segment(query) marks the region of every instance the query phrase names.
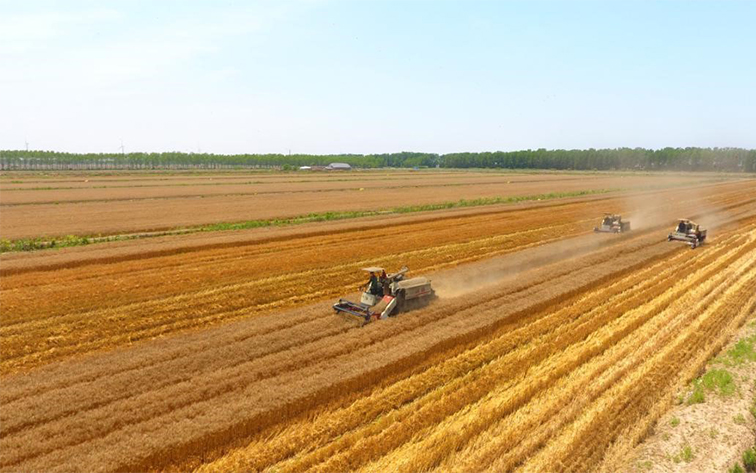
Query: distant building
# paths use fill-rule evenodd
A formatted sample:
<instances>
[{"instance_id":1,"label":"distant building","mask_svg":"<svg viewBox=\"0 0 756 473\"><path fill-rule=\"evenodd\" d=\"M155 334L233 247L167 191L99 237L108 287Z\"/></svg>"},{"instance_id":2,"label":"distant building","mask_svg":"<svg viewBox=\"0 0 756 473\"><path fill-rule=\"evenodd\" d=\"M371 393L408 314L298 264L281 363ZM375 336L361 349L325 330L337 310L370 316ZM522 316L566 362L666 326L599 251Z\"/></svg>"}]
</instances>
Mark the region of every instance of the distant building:
<instances>
[{"instance_id":1,"label":"distant building","mask_svg":"<svg viewBox=\"0 0 756 473\"><path fill-rule=\"evenodd\" d=\"M346 163L330 163L326 168L326 170L342 170L347 171L352 169L350 165Z\"/></svg>"},{"instance_id":2,"label":"distant building","mask_svg":"<svg viewBox=\"0 0 756 473\"><path fill-rule=\"evenodd\" d=\"M301 166L300 165L299 170L312 170L312 167L310 166Z\"/></svg>"}]
</instances>

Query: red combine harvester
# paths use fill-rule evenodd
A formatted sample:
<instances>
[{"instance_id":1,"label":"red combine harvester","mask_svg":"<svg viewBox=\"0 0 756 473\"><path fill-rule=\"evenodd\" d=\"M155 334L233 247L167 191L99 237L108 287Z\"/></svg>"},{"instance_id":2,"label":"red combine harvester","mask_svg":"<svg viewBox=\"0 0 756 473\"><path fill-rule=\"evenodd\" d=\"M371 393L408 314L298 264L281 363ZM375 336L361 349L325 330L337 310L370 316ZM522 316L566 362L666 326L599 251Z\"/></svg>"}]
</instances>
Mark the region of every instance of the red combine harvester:
<instances>
[{"instance_id":1,"label":"red combine harvester","mask_svg":"<svg viewBox=\"0 0 756 473\"><path fill-rule=\"evenodd\" d=\"M705 241L707 234L707 230L700 228L700 225L688 219L679 219L679 221L673 232L668 235L668 241L682 241L687 243L694 249L701 245Z\"/></svg>"},{"instance_id":2,"label":"red combine harvester","mask_svg":"<svg viewBox=\"0 0 756 473\"><path fill-rule=\"evenodd\" d=\"M375 319L382 319L423 306L429 302L435 295L434 291L431 286L431 280L424 277L405 278L408 268L404 267L395 273L387 274L381 267L370 267L362 269L370 274L370 279L366 285L359 287L362 292L360 303L353 302L345 299L340 299L333 307L336 312L350 315L359 318L365 325Z\"/></svg>"},{"instance_id":3,"label":"red combine harvester","mask_svg":"<svg viewBox=\"0 0 756 473\"><path fill-rule=\"evenodd\" d=\"M621 233L630 231L630 222L626 221L623 221L620 215L606 213L599 226L594 227L594 232L601 233Z\"/></svg>"}]
</instances>

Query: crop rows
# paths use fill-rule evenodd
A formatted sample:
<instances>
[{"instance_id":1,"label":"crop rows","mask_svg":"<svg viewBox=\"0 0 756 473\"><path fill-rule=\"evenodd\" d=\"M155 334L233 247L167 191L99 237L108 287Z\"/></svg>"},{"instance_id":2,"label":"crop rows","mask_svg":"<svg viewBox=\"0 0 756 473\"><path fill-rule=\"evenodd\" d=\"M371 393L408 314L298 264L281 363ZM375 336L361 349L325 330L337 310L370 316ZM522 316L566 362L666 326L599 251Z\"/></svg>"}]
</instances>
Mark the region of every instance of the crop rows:
<instances>
[{"instance_id":1,"label":"crop rows","mask_svg":"<svg viewBox=\"0 0 756 473\"><path fill-rule=\"evenodd\" d=\"M703 363L756 307L756 210L752 183L718 186L704 202L688 196L666 203L665 213L708 211L718 214L712 241L695 251L664 241L665 228L652 225L623 236L589 234L594 218L607 203L587 200L551 207L454 215L390 226L394 239L388 256L375 229L361 227L288 238L284 232L241 247L212 247L139 259L137 255L46 270L43 265L3 277L3 388L0 392L0 471L143 471L147 470L256 471L450 471L563 471L610 470L634 442L638 441L670 402L675 388L693 376ZM377 263L392 267L407 263L418 273L432 273L441 298L425 308L362 328L331 313L328 300L357 286L355 267Z\"/></svg>"},{"instance_id":2,"label":"crop rows","mask_svg":"<svg viewBox=\"0 0 756 473\"><path fill-rule=\"evenodd\" d=\"M692 257L701 269L681 283L675 283L675 262L687 260L689 254L644 236L625 244L625 249L609 248L572 263L547 268L553 279L544 282L543 272L495 294L478 297L473 305L458 300L445 301L409 317L355 331L316 338L317 319L310 326L276 330L252 337L237 330L213 334L217 338L204 341L199 334L185 341L189 346L183 348L175 338L159 349L112 355L94 366L84 361L69 366L77 375L56 370L58 377L27 378L3 392L5 406L2 422L11 434L3 437L1 466L12 469L48 469L84 461L104 470L173 464L197 450L206 451L266 427L278 428L276 420L317 405L373 383L381 371L395 377L427 359L439 360L444 368L421 373L439 373L440 381L421 380L413 385L425 393L393 391L407 397L392 403L367 402L390 410L328 437L321 443L311 442L313 451L289 457L279 455L277 468L300 469L309 465L326 470L390 465L399 469L438 466L447 458L438 454L456 450L472 440L462 438L454 448L411 447L415 442L435 438L432 431L479 404L488 417L475 414L471 419L487 419L489 423L526 405L528 400L657 317L667 317L662 311L629 309L645 299L670 303L708 277L713 285L728 274L736 283L753 271L754 226L744 234L736 234ZM443 374L450 365L433 355L463 346L474 341L473 358L451 358L459 363L452 377ZM339 443L354 439L355 449L330 446L340 453L333 456L327 440L335 437ZM532 387L522 384L535 369L549 376L535 376L540 382ZM438 457L412 460L412 452L433 452ZM301 391L284 393L279 386L298 386ZM574 271L583 271L585 280L575 282ZM315 429L339 424L316 421ZM533 313L533 304L540 300L547 304ZM310 341L293 346L291 336ZM479 339L493 327L496 336ZM619 254L613 262L604 262L610 253ZM37 406L34 419L27 415L31 406ZM260 355L251 355L246 350L256 346ZM494 393L507 393L505 404ZM447 434L438 437L451 442L455 436ZM488 428L486 422L476 428L482 433ZM387 341L395 351L385 354ZM490 411L489 402L503 410ZM618 273L614 262L627 269ZM390 463L396 454L402 463ZM345 415L353 422L360 417ZM129 452L126 458L115 451ZM188 426L203 425L199 431Z\"/></svg>"},{"instance_id":3,"label":"crop rows","mask_svg":"<svg viewBox=\"0 0 756 473\"><path fill-rule=\"evenodd\" d=\"M643 189L649 185L668 187L692 182L698 184L710 179L669 176L657 176L650 179L645 176L587 176L582 179L526 179L521 182L500 174L496 184L489 175L454 183L450 179L437 181L438 185L425 187L424 180L434 182L434 178L423 173L416 187L391 184L390 178L381 188L341 183L263 184L239 187L205 187L183 195L170 192L181 188L163 188L142 194L139 188L123 189L102 189L34 191L28 192L13 191L2 196L3 221L0 238L10 240L70 235L114 235L237 222L291 218L314 213L375 211L410 205L420 207L466 199L521 197L555 193L572 193L610 189ZM46 200L34 202L39 197Z\"/></svg>"},{"instance_id":4,"label":"crop rows","mask_svg":"<svg viewBox=\"0 0 756 473\"><path fill-rule=\"evenodd\" d=\"M328 300L354 291L361 276L354 268L377 263L389 268L408 265L417 273L436 271L498 255L510 254L582 233L589 229L605 202L563 205L556 214L541 209L525 210L500 219L488 214L449 218L391 228L392 242L389 252L381 243L386 238L375 230L362 230L281 240L142 259L137 257L112 264L97 264L54 271L42 270L10 275L3 279L4 322L0 330L3 341L3 358L0 371L7 373L97 350L102 350L181 331L288 309L307 301ZM747 206L749 189L734 188L723 191L714 204ZM604 240L602 244L616 244L614 240Z\"/></svg>"},{"instance_id":5,"label":"crop rows","mask_svg":"<svg viewBox=\"0 0 756 473\"><path fill-rule=\"evenodd\" d=\"M560 470L559 463L548 463L555 455L578 451L589 435L575 435L580 443L566 447L549 440L564 427L575 425L577 418L603 413L604 406L591 413L592 403L631 372L644 372L643 360L655 368L662 360L678 371L682 366L669 363L669 350L657 355L682 330L688 352L697 350L703 344L721 342L728 331L720 331L709 339L691 319L736 326L755 305L756 232L747 237L734 238L722 243L735 248L700 257L702 270L678 282L677 264L688 259L683 253L580 297L556 311L547 311L535 322L513 331L501 331L491 340L415 376L403 380L349 406L291 425L271 439L261 439L200 469L204 471L259 471L270 468L280 471L343 471L363 468L367 471L424 471L430 469L476 471L510 471L546 444L555 449L531 460L536 470ZM690 309L691 300L709 308L696 318L699 311ZM602 421L622 426L624 419L620 416ZM582 470L596 465L593 461L567 469ZM690 354L675 344L671 354ZM698 334L699 340L691 340L692 333Z\"/></svg>"},{"instance_id":6,"label":"crop rows","mask_svg":"<svg viewBox=\"0 0 756 473\"><path fill-rule=\"evenodd\" d=\"M429 177L424 175L411 177L393 176L369 177L346 179L307 179L253 180L237 178L238 182L227 180L200 182L187 182L180 179L158 182L137 182L130 184L111 184L107 181L92 183L77 183L73 186L60 185L40 186L0 184L0 207L20 205L34 205L66 203L130 201L154 199L169 199L193 197L259 195L275 194L284 196L292 193L335 192L354 191L381 192L387 189L403 189L409 193L415 189L472 186L510 186L518 192L541 191L544 183L555 184L557 188L570 183L585 185L586 180L600 184L603 178L599 176L575 176L555 175L537 176L497 174L483 175L454 174ZM685 182L687 179L677 179L670 182ZM690 182L698 181L702 178L689 178Z\"/></svg>"}]
</instances>

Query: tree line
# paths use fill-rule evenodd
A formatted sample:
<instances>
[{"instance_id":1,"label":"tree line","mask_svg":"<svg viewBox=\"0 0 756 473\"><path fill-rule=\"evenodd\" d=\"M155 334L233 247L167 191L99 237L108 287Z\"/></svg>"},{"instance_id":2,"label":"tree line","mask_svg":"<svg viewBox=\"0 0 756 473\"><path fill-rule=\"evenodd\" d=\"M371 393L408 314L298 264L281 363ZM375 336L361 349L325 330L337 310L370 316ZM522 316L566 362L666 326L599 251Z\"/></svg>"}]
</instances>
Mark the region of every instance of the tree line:
<instances>
[{"instance_id":1,"label":"tree line","mask_svg":"<svg viewBox=\"0 0 756 473\"><path fill-rule=\"evenodd\" d=\"M704 148L690 147L654 149L632 148L571 150L534 150L439 154L410 152L379 154L338 154L334 155L284 154L240 154L228 155L205 153L166 152L162 153L92 153L82 154L47 151L0 150L0 169L187 169L258 168L297 168L301 166L325 166L333 162L345 162L356 168L416 168L425 167L458 168L544 169L567 170L643 170L756 172L756 150L737 148Z\"/></svg>"}]
</instances>

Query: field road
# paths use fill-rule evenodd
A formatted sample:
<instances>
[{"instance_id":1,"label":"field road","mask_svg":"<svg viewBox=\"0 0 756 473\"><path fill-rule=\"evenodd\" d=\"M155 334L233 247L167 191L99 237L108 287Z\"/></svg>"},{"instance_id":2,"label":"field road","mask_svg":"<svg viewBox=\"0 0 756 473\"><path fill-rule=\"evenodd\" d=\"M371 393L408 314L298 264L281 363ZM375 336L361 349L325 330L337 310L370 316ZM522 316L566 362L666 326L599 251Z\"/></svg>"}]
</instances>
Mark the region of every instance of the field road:
<instances>
[{"instance_id":1,"label":"field road","mask_svg":"<svg viewBox=\"0 0 756 473\"><path fill-rule=\"evenodd\" d=\"M90 248L72 248L49 260L42 253L1 258L3 311L0 409L0 471L323 471L610 471L668 407L678 386L690 379L756 308L756 180L747 180L622 195L409 216L395 219L278 229L227 241L194 237L175 243L137 241L87 253ZM407 263L412 273L431 276L439 296L430 306L362 327L330 310L333 299L353 292L363 276L357 269L370 263L394 268ZM710 242L695 250L665 240L672 221L679 216L693 217L710 228ZM602 212L616 209L629 217L636 230L622 235L591 233Z\"/></svg>"}]
</instances>

